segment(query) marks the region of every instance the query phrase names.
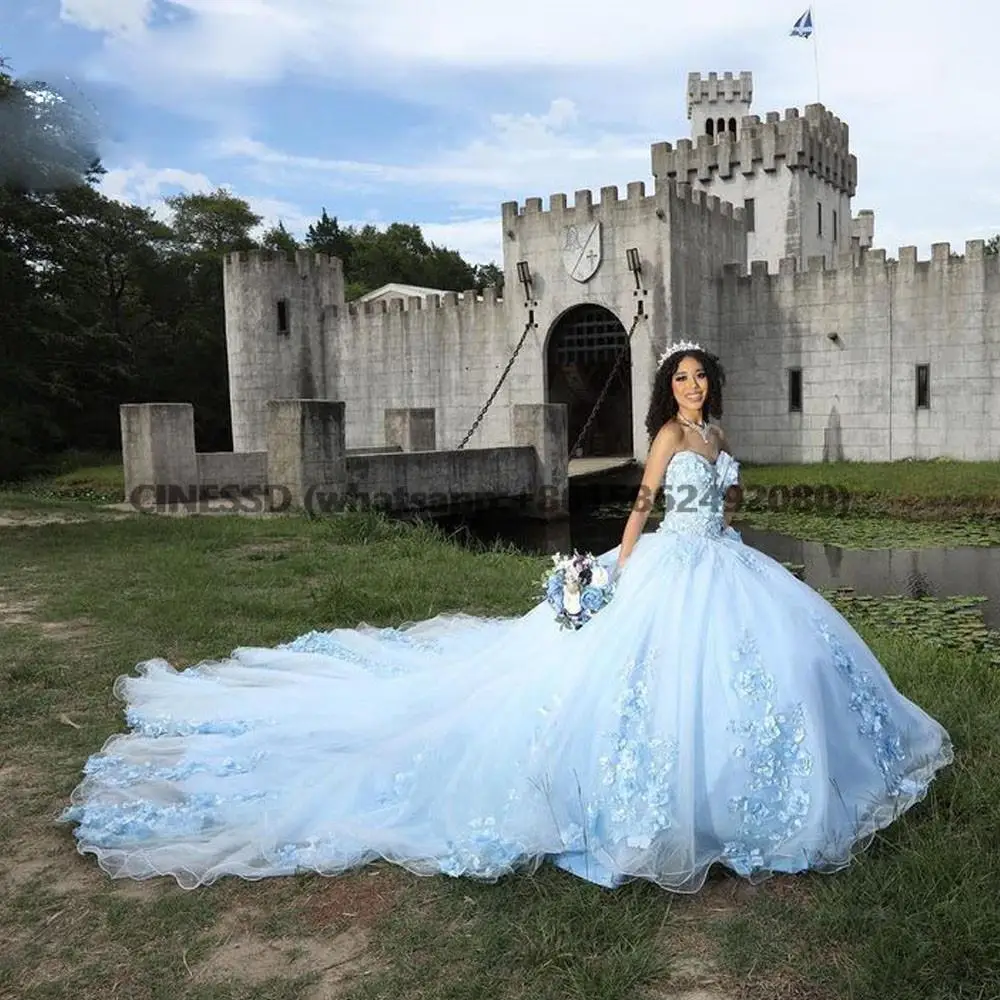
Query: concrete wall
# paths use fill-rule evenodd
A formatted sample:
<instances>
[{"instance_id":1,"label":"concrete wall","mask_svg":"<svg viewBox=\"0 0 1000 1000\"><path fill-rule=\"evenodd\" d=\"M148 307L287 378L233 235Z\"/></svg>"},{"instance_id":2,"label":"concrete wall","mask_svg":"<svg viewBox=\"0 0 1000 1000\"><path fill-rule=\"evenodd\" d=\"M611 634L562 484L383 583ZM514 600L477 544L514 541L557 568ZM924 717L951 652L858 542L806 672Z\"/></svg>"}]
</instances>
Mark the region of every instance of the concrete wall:
<instances>
[{"instance_id":1,"label":"concrete wall","mask_svg":"<svg viewBox=\"0 0 1000 1000\"><path fill-rule=\"evenodd\" d=\"M803 273L789 260L778 275L758 263L747 277L730 270L718 285L724 362L731 376L725 399L727 434L743 459L764 462L815 462L838 457L860 461L891 461L908 458L1000 459L1000 395L994 390L1000 375L1000 259L985 257L983 241L970 241L964 257L952 256L948 243L935 245L931 261L917 261L915 247L900 248L898 261L887 261L884 250L866 252L856 265L848 256L837 268L823 268L818 259ZM788 368L802 368L803 412L788 412ZM916 408L916 365L930 364L930 409Z\"/></svg>"},{"instance_id":2,"label":"concrete wall","mask_svg":"<svg viewBox=\"0 0 1000 1000\"><path fill-rule=\"evenodd\" d=\"M219 487L235 485L241 488L262 487L267 484L267 452L231 453L223 452L197 453L198 483L202 488Z\"/></svg>"},{"instance_id":3,"label":"concrete wall","mask_svg":"<svg viewBox=\"0 0 1000 1000\"><path fill-rule=\"evenodd\" d=\"M374 506L393 511L422 510L436 511L466 506L492 506L502 499L533 498L538 487L536 483L536 455L534 447L509 447L462 451L401 453L384 455L348 456L346 460L347 474L347 496L357 495L362 506Z\"/></svg>"},{"instance_id":4,"label":"concrete wall","mask_svg":"<svg viewBox=\"0 0 1000 1000\"><path fill-rule=\"evenodd\" d=\"M731 119L735 118L738 137L741 120L749 114L753 96L753 82L752 73L745 71L738 74L727 72L722 75L712 72L704 76L697 72L689 73L687 87L687 112L691 125L691 139L697 141L699 136L708 134L707 122L711 119L713 123L712 134L718 135L718 118L724 119L727 130Z\"/></svg>"},{"instance_id":5,"label":"concrete wall","mask_svg":"<svg viewBox=\"0 0 1000 1000\"><path fill-rule=\"evenodd\" d=\"M456 293L376 302L328 312L325 328L326 369L335 373L328 396L345 401L347 409L347 448L356 449L395 443L386 441L385 409L435 409L435 448L456 449L493 390L524 328L517 302L504 302L491 287L479 298L471 291L460 302ZM528 344L467 448L480 448L510 445L512 438L510 408L520 393L529 401L537 401L533 384L525 393L524 384L535 369Z\"/></svg>"},{"instance_id":6,"label":"concrete wall","mask_svg":"<svg viewBox=\"0 0 1000 1000\"><path fill-rule=\"evenodd\" d=\"M528 199L522 208L514 201L503 206L505 285L509 298L518 287L516 262L528 260L533 278L532 307L540 333L532 347L538 372L532 390L543 393L547 384L545 346L556 323L567 310L582 303L598 303L616 315L628 332L641 306L643 314L632 336L633 456L644 459L649 446L644 424L657 358L669 341L690 336L690 331L716 303L705 283L705 276L719 272L724 261L745 259L742 211L692 192L689 187L665 181L657 184L653 195L647 195L644 182L630 182L622 199L616 186L603 187L596 203L590 190L578 190L570 207L564 194L552 195L546 212L540 198ZM591 224L596 221L602 225L602 260L596 273L584 283L569 275L563 256L566 226ZM628 267L626 252L630 247L639 250L642 272L639 290Z\"/></svg>"},{"instance_id":7,"label":"concrete wall","mask_svg":"<svg viewBox=\"0 0 1000 1000\"><path fill-rule=\"evenodd\" d=\"M335 372L329 368L329 358L324 346L324 311L344 304L343 268L339 259L303 251L290 255L279 252L259 251L228 254L224 264L224 294L234 452L263 451L266 447L266 400L282 398L334 398ZM286 301L287 333L278 330L278 301Z\"/></svg>"},{"instance_id":8,"label":"concrete wall","mask_svg":"<svg viewBox=\"0 0 1000 1000\"><path fill-rule=\"evenodd\" d=\"M748 197L754 199L754 228L747 241L747 258L766 260L775 269L781 259L794 256L803 268L810 255L825 255L831 265L835 257L833 213L837 212L838 245L847 250L851 245L850 202L857 184L857 160L849 151L849 131L845 124L819 104L809 105L802 116L796 108L785 109L784 116L769 111L763 122L758 115L746 115L739 120L737 136L727 133L721 137L696 133L694 139L655 143L651 148L652 173L656 179L688 184L743 208ZM817 231L817 200L822 204L824 220L822 236Z\"/></svg>"},{"instance_id":9,"label":"concrete wall","mask_svg":"<svg viewBox=\"0 0 1000 1000\"><path fill-rule=\"evenodd\" d=\"M666 319L664 343L658 346L652 366L642 375L642 416L643 421L659 355L666 343L693 339L715 353L723 348L717 294L711 280L729 263L745 264L746 244L743 211L691 187L669 185L677 196L670 198L670 308Z\"/></svg>"},{"instance_id":10,"label":"concrete wall","mask_svg":"<svg viewBox=\"0 0 1000 1000\"><path fill-rule=\"evenodd\" d=\"M541 198L528 198L523 205L511 201L502 206L505 294L524 301L515 263L527 260L533 279L531 306L538 329L531 345L536 373L529 384L535 400L548 400L547 344L558 321L570 309L581 304L595 304L607 309L618 318L626 332L631 328L641 298L646 318L637 325L630 344L633 367L633 448L644 454L644 444L636 429L637 397L655 351L657 326L664 323L668 301L669 249L669 198L666 190L647 195L645 182L628 183L623 199L616 185L602 188L597 199L588 188L575 192L571 205L565 193L551 194L547 212ZM590 227L595 221L601 225L601 262L590 280L580 282L570 276L563 252L569 226ZM643 268L643 295L636 295L636 283L627 265L626 250L637 248Z\"/></svg>"}]
</instances>

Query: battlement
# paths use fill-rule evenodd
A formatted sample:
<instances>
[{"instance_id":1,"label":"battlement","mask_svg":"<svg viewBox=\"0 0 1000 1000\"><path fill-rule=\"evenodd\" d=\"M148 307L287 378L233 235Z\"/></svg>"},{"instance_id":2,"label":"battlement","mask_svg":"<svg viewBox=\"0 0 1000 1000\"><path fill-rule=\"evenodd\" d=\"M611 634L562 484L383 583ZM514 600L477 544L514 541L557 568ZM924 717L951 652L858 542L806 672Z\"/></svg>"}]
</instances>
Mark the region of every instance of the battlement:
<instances>
[{"instance_id":1,"label":"battlement","mask_svg":"<svg viewBox=\"0 0 1000 1000\"><path fill-rule=\"evenodd\" d=\"M397 313L437 313L449 311L462 312L477 316L488 310L495 310L503 305L503 299L496 287L488 286L480 292L474 289L463 292L446 292L441 295L411 296L364 302L349 302L343 312L335 311L333 315L346 315L352 317L366 317Z\"/></svg>"},{"instance_id":2,"label":"battlement","mask_svg":"<svg viewBox=\"0 0 1000 1000\"><path fill-rule=\"evenodd\" d=\"M224 260L224 268L229 269L241 268L246 269L258 269L265 265L283 264L294 265L298 270L328 268L342 271L342 261L338 258L325 254L307 250L299 250L292 252L276 250L252 250L248 251L236 251L226 254Z\"/></svg>"},{"instance_id":3,"label":"battlement","mask_svg":"<svg viewBox=\"0 0 1000 1000\"><path fill-rule=\"evenodd\" d=\"M655 196L647 196L645 181L635 181L628 184L625 199L621 198L618 185L600 187L599 196L596 200L591 189L576 190L572 206L564 192L549 195L549 208L544 210L542 197L527 198L522 206L516 201L505 202L501 207L503 224L505 231L519 220L550 215L560 217L565 215L572 216L579 214L588 218L594 212L603 215L617 211L653 209L655 205Z\"/></svg>"},{"instance_id":4,"label":"battlement","mask_svg":"<svg viewBox=\"0 0 1000 1000\"><path fill-rule=\"evenodd\" d=\"M688 116L690 120L694 105L727 103L735 103L749 106L752 102L753 90L753 79L751 71L743 71L737 76L730 72L724 73L721 77L715 72L709 72L706 77L696 71L688 74L687 96L688 104Z\"/></svg>"},{"instance_id":5,"label":"battlement","mask_svg":"<svg viewBox=\"0 0 1000 1000\"><path fill-rule=\"evenodd\" d=\"M627 184L626 198L621 198L618 187L614 185L602 187L597 201L589 188L575 191L573 206L569 205L566 193L550 194L548 211L543 208L543 198L527 198L522 207L516 200L502 204L503 229L508 236L516 235L517 224L552 217L557 220L596 216L607 219L612 213L653 213L664 207L665 199L694 204L710 213L742 220L743 210L691 186L671 179L656 180L654 194L647 195L645 182L637 181Z\"/></svg>"},{"instance_id":6,"label":"battlement","mask_svg":"<svg viewBox=\"0 0 1000 1000\"><path fill-rule=\"evenodd\" d=\"M892 273L903 277L936 270L956 271L972 265L980 275L986 269L1000 276L1000 256L987 256L983 239L967 240L964 254L953 253L949 242L931 244L931 258L919 261L917 246L904 246L897 248L897 258L889 258L884 248L864 250L858 249L841 253L832 265L828 265L822 256L809 257L805 271L799 271L797 257L781 258L777 272L771 271L767 260L752 260L748 267L739 263L725 264L722 270L722 279L728 283L746 284L785 279L794 276L820 279L841 277L846 273L864 273L885 276Z\"/></svg>"},{"instance_id":7,"label":"battlement","mask_svg":"<svg viewBox=\"0 0 1000 1000\"><path fill-rule=\"evenodd\" d=\"M676 147L665 141L651 146L652 172L656 179L673 179L680 182L711 181L713 177L728 178L738 173L749 175L761 170L770 172L785 166L790 169L801 169L821 178L841 192L853 198L857 183L857 158L849 152L848 126L819 103L807 106L804 116L795 108L786 109L783 117L776 112L767 113L763 122L758 114L741 117L738 138L727 131L717 135L700 134L696 141L689 139L677 140Z\"/></svg>"}]
</instances>

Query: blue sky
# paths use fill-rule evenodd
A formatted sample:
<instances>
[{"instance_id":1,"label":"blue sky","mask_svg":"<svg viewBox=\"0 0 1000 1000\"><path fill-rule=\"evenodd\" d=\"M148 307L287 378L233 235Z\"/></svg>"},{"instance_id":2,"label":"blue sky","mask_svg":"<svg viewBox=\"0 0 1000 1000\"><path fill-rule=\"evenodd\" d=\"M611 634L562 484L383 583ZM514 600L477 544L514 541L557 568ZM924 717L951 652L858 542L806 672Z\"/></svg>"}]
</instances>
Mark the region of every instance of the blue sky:
<instances>
[{"instance_id":1,"label":"blue sky","mask_svg":"<svg viewBox=\"0 0 1000 1000\"><path fill-rule=\"evenodd\" d=\"M71 86L93 103L102 121L106 194L160 209L165 195L224 186L247 199L270 225L280 219L299 236L324 207L344 223L416 221L430 238L480 263L500 257L500 202L650 179L649 145L689 135L684 95L687 71L754 71L754 114L815 101L814 43L789 37L789 30L806 5L802 0L723 0L687 5L642 0L606 5L593 0L509 0L501 5L455 0L9 0L0 47L16 76ZM859 159L859 189L852 208L876 211L876 243L894 256L899 245L916 244L925 257L932 242L949 241L961 252L965 240L1000 232L1000 189L993 182L1000 139L992 128L995 48L1000 12L983 0L877 0L829 0L815 5L821 99L851 127L852 148Z\"/></svg>"}]
</instances>

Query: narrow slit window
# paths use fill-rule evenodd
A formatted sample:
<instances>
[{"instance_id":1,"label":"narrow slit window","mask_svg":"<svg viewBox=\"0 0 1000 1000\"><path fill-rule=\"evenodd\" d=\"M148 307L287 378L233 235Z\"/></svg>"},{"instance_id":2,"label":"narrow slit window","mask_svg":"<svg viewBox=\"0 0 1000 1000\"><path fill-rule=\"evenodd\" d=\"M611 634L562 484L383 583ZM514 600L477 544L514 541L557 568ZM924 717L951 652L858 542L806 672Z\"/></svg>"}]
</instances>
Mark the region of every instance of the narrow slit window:
<instances>
[{"instance_id":1,"label":"narrow slit window","mask_svg":"<svg viewBox=\"0 0 1000 1000\"><path fill-rule=\"evenodd\" d=\"M788 372L788 406L789 412L802 412L802 370L799 368L791 368Z\"/></svg>"},{"instance_id":2,"label":"narrow slit window","mask_svg":"<svg viewBox=\"0 0 1000 1000\"><path fill-rule=\"evenodd\" d=\"M929 379L929 364L918 364L916 367L916 409L930 409Z\"/></svg>"}]
</instances>

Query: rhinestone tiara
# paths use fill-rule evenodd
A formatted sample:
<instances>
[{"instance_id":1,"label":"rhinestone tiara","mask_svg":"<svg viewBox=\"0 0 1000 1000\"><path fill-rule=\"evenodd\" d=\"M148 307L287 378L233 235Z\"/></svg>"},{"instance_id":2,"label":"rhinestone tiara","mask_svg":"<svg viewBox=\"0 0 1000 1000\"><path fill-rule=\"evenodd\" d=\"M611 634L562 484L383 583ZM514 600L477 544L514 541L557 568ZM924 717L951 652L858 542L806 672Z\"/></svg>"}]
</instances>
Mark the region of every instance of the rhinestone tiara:
<instances>
[{"instance_id":1,"label":"rhinestone tiara","mask_svg":"<svg viewBox=\"0 0 1000 1000\"><path fill-rule=\"evenodd\" d=\"M681 341L668 345L666 351L660 356L658 365L662 366L668 358L674 354L682 351L697 350L703 350L700 344L688 341Z\"/></svg>"}]
</instances>

